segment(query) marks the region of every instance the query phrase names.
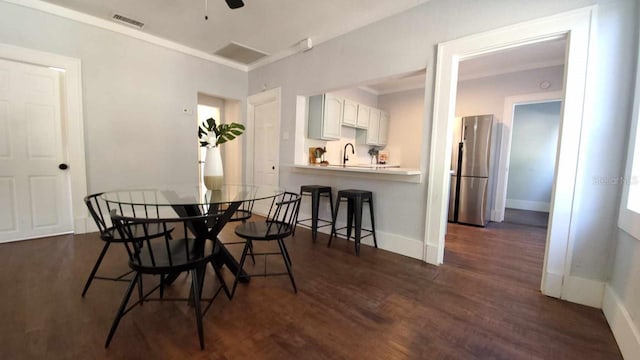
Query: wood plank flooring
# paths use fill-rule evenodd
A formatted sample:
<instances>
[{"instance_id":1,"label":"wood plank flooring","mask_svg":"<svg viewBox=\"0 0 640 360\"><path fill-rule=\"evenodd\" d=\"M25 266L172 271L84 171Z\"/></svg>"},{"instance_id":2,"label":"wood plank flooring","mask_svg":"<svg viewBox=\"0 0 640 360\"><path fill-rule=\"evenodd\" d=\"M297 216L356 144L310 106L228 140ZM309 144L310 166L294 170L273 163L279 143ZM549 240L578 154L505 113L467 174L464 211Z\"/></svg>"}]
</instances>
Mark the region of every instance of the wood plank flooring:
<instances>
[{"instance_id":1,"label":"wood plank flooring","mask_svg":"<svg viewBox=\"0 0 640 360\"><path fill-rule=\"evenodd\" d=\"M149 302L135 309L124 317L109 349L103 349L103 343L127 283L95 281L84 299L80 295L87 275L102 245L96 234L55 237L0 245L0 359L412 359L620 359L621 355L600 310L545 297L538 291L544 251L544 230L540 228L491 224L485 229L450 224L444 266L436 267L402 256L364 246L359 258L354 255L352 244L338 239L329 250L323 233L314 244L308 230L299 228L295 237L286 239L299 292L294 295L287 277L254 278L248 285L241 285L232 301L220 296L204 319L205 351L199 350L193 310L184 303ZM124 252L117 248L107 256L102 273L115 274L127 269ZM189 279L182 275L173 286L169 293L187 295ZM229 229L222 235L225 241L235 240ZM274 256L268 264L274 271L279 264ZM254 271L261 271L264 263L257 259ZM234 244L234 253L239 255L242 246ZM214 286L205 286L205 295L210 294ZM149 287L153 279L146 279L144 284Z\"/></svg>"}]
</instances>

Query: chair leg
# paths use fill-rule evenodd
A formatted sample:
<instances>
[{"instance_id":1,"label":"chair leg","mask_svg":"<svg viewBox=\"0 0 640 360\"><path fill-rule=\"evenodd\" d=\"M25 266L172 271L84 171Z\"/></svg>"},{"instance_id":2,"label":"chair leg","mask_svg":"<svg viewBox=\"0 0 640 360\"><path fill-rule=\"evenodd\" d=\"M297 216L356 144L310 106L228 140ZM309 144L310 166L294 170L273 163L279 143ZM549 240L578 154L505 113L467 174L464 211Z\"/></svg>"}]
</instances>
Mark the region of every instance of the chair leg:
<instances>
[{"instance_id":1,"label":"chair leg","mask_svg":"<svg viewBox=\"0 0 640 360\"><path fill-rule=\"evenodd\" d=\"M286 247L283 247L284 253L289 264L289 266L292 266L292 262L287 249ZM284 245L284 238L283 240L282 239Z\"/></svg>"},{"instance_id":2,"label":"chair leg","mask_svg":"<svg viewBox=\"0 0 640 360\"><path fill-rule=\"evenodd\" d=\"M338 198L335 205L335 211L333 211L332 225L331 234L328 243L327 247L330 247L333 239L334 235L337 236L336 231L336 222L340 204L340 199Z\"/></svg>"},{"instance_id":3,"label":"chair leg","mask_svg":"<svg viewBox=\"0 0 640 360\"><path fill-rule=\"evenodd\" d=\"M362 202L358 199L353 202L353 210L355 226L355 232L354 239L356 255L359 256L360 252L360 247L362 223Z\"/></svg>"},{"instance_id":4,"label":"chair leg","mask_svg":"<svg viewBox=\"0 0 640 360\"><path fill-rule=\"evenodd\" d=\"M231 297L233 297L235 293L237 285L238 284L247 254L248 250L252 245L251 244L251 240L247 240L241 257L235 277L234 283L231 292Z\"/></svg>"},{"instance_id":5,"label":"chair leg","mask_svg":"<svg viewBox=\"0 0 640 360\"><path fill-rule=\"evenodd\" d=\"M371 223L371 227L374 243L375 248L378 248L375 230L375 224L373 206L373 201L371 198L369 201L369 206Z\"/></svg>"},{"instance_id":6,"label":"chair leg","mask_svg":"<svg viewBox=\"0 0 640 360\"><path fill-rule=\"evenodd\" d=\"M84 297L90 286L105 255L111 243L110 241L105 241L105 245L104 245L94 266L86 282L82 293L82 297Z\"/></svg>"},{"instance_id":7,"label":"chair leg","mask_svg":"<svg viewBox=\"0 0 640 360\"><path fill-rule=\"evenodd\" d=\"M163 299L164 292L164 288L165 284L164 285L165 279L165 275L163 274L161 275L160 276L160 282L159 295L160 299Z\"/></svg>"},{"instance_id":8,"label":"chair leg","mask_svg":"<svg viewBox=\"0 0 640 360\"><path fill-rule=\"evenodd\" d=\"M249 253L251 257L252 261L252 262L255 266L255 259L253 251L253 247L252 242L249 246Z\"/></svg>"},{"instance_id":9,"label":"chair leg","mask_svg":"<svg viewBox=\"0 0 640 360\"><path fill-rule=\"evenodd\" d=\"M141 307L142 306L144 302L144 298L143 283L142 276L141 274L138 278L138 293Z\"/></svg>"},{"instance_id":10,"label":"chair leg","mask_svg":"<svg viewBox=\"0 0 640 360\"><path fill-rule=\"evenodd\" d=\"M232 296L226 283L220 271L215 265L212 260L211 264L217 279L221 284L221 286L225 293L229 300Z\"/></svg>"},{"instance_id":11,"label":"chair leg","mask_svg":"<svg viewBox=\"0 0 640 360\"><path fill-rule=\"evenodd\" d=\"M191 270L192 280L192 289L194 301L194 306L197 324L197 327L200 345L201 350L204 350L203 327L202 323L201 304L200 287L199 280L200 276L199 272L197 268Z\"/></svg>"},{"instance_id":12,"label":"chair leg","mask_svg":"<svg viewBox=\"0 0 640 360\"><path fill-rule=\"evenodd\" d=\"M131 281L125 293L124 297L118 310L115 318L109 333L105 344L105 348L109 348L108 347L113 337L121 319L128 303L134 288L138 282L138 278L141 276L138 272Z\"/></svg>"},{"instance_id":13,"label":"chair leg","mask_svg":"<svg viewBox=\"0 0 640 360\"><path fill-rule=\"evenodd\" d=\"M283 239L277 239L278 244L280 248L281 252L290 280L292 285L294 289L294 293L298 294L297 293L297 289L293 275L288 261L287 260L288 255L284 254L287 253L286 247L283 241Z\"/></svg>"}]
</instances>

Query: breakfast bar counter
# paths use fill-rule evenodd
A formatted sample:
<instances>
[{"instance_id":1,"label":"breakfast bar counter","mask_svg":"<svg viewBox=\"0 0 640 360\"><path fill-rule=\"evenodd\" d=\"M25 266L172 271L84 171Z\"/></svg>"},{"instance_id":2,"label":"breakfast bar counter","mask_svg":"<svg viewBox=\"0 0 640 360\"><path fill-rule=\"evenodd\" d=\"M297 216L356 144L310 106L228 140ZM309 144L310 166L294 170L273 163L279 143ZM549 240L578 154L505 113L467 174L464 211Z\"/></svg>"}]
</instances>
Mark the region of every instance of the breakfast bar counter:
<instances>
[{"instance_id":1,"label":"breakfast bar counter","mask_svg":"<svg viewBox=\"0 0 640 360\"><path fill-rule=\"evenodd\" d=\"M387 165L315 165L311 165L291 165L292 172L305 173L319 175L333 175L390 181L416 183L422 182L422 172L418 169L398 167Z\"/></svg>"}]
</instances>

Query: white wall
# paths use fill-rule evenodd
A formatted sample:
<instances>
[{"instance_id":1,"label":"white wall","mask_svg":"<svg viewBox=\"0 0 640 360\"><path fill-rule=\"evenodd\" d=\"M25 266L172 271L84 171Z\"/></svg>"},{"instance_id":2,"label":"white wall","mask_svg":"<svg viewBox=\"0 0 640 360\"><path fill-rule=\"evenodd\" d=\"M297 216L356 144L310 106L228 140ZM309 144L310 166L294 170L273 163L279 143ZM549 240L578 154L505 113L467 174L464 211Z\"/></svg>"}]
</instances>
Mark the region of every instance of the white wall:
<instances>
[{"instance_id":1,"label":"white wall","mask_svg":"<svg viewBox=\"0 0 640 360\"><path fill-rule=\"evenodd\" d=\"M617 340L623 356L630 359L640 353L640 238L637 238L619 228L615 232L613 238L615 252L611 262L611 273L605 292L603 310ZM634 96L636 117L640 112L640 68L636 68L636 84ZM640 24L636 24L635 34L637 38L635 52L636 56L631 56L632 62L635 58L636 64L640 64ZM636 135L633 131L634 127L630 126L626 128L629 134L625 144L631 144L632 137ZM626 165L631 167L633 152L629 151ZM636 5L637 18L640 18L640 6ZM622 222L633 219L624 219L624 213L620 213ZM616 187L621 190L622 182L618 181ZM637 148L640 139L636 138L635 143ZM634 121L637 128L638 122L637 116Z\"/></svg>"},{"instance_id":2,"label":"white wall","mask_svg":"<svg viewBox=\"0 0 640 360\"><path fill-rule=\"evenodd\" d=\"M109 31L16 5L0 2L0 43L44 51L80 59L82 63L83 98L88 191L93 192L126 187L142 187L175 183L195 182L197 177L196 115L197 93L202 92L227 98L245 99L247 94L247 77L246 73ZM186 106L193 110L191 115L182 115L182 109Z\"/></svg>"},{"instance_id":3,"label":"white wall","mask_svg":"<svg viewBox=\"0 0 640 360\"><path fill-rule=\"evenodd\" d=\"M548 212L551 199L552 188L554 177L561 108L561 101L532 104L517 105L514 112L507 193L507 207L510 208Z\"/></svg>"},{"instance_id":4,"label":"white wall","mask_svg":"<svg viewBox=\"0 0 640 360\"><path fill-rule=\"evenodd\" d=\"M282 88L282 127L295 129L295 95L317 94L328 90L347 87L370 80L427 68L426 106L422 129L421 168L426 173L433 110L435 51L438 43L468 35L593 4L599 4L594 54L598 59L596 67L597 79L589 113L594 115L583 127L575 210L572 217L577 226L571 273L576 276L603 281L607 275L609 254L617 210L618 189L595 186L589 180L595 174L621 175L626 126L629 121L630 103L628 98L634 66L632 53L636 18L634 0L581 0L524 2L512 0L495 0L476 2L457 0L433 0L401 14L388 18L316 46L311 50L249 72L249 93L258 93L263 85ZM280 178L282 185L296 191L301 184L324 183L342 188L355 187L372 190L376 195L378 227L385 237L400 242L423 242L427 180L420 184L405 184L368 180L349 179L336 176L319 177L291 172L290 168L283 167ZM281 164L292 164L294 157L294 138L281 142Z\"/></svg>"},{"instance_id":5,"label":"white wall","mask_svg":"<svg viewBox=\"0 0 640 360\"><path fill-rule=\"evenodd\" d=\"M402 167L413 168L419 168L421 164L421 154L420 150L423 139L424 100L425 89L424 88L381 95L379 97L379 107L389 113L390 117L388 139L388 144L385 148L389 153L391 163L399 163Z\"/></svg>"}]
</instances>

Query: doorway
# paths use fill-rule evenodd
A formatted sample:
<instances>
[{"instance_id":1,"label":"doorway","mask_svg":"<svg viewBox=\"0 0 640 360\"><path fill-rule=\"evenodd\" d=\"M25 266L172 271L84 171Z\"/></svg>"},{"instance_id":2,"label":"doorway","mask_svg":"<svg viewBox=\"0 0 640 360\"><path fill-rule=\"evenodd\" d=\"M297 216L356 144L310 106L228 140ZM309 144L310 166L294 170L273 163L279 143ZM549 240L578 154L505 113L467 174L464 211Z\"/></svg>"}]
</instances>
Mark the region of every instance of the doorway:
<instances>
[{"instance_id":1,"label":"doorway","mask_svg":"<svg viewBox=\"0 0 640 360\"><path fill-rule=\"evenodd\" d=\"M247 162L247 168L248 182L257 185L279 186L279 155L281 112L281 94L280 87L253 95L248 98L247 124L248 142L247 153L250 158ZM261 215L265 215L269 212L270 201L257 201L254 206L254 212Z\"/></svg>"},{"instance_id":2,"label":"doorway","mask_svg":"<svg viewBox=\"0 0 640 360\"><path fill-rule=\"evenodd\" d=\"M436 70L433 124L429 170L430 177L427 198L427 209L424 258L428 263L439 264L443 263L448 203L449 183L450 175L452 122L455 115L455 99L458 79L457 72L460 61L493 52L565 37L568 39L565 75L565 92L555 179L552 202L552 227L548 232L545 249L541 290L546 295L565 298L568 290L563 287L564 276L569 273L573 243L569 236L580 139L580 131L569 131L581 127L588 81L590 31L594 16L595 6L577 10L549 17L517 24L503 28L443 43L438 46L438 64Z\"/></svg>"},{"instance_id":3,"label":"doorway","mask_svg":"<svg viewBox=\"0 0 640 360\"><path fill-rule=\"evenodd\" d=\"M237 100L223 98L198 92L197 99L197 121L196 128L206 120L213 117L217 124L234 122L241 123L241 102ZM243 182L242 173L243 141L241 136L222 145L220 149L223 163L224 182L230 184L238 184ZM206 152L206 147L202 147L197 141L198 151L198 180L199 186L203 193L207 191L203 181L203 171Z\"/></svg>"},{"instance_id":4,"label":"doorway","mask_svg":"<svg viewBox=\"0 0 640 360\"><path fill-rule=\"evenodd\" d=\"M552 101L536 103L514 105L512 130L507 172L506 206L504 212L504 219L506 223L547 228L549 215L557 150L558 135L561 112L561 101Z\"/></svg>"}]
</instances>

